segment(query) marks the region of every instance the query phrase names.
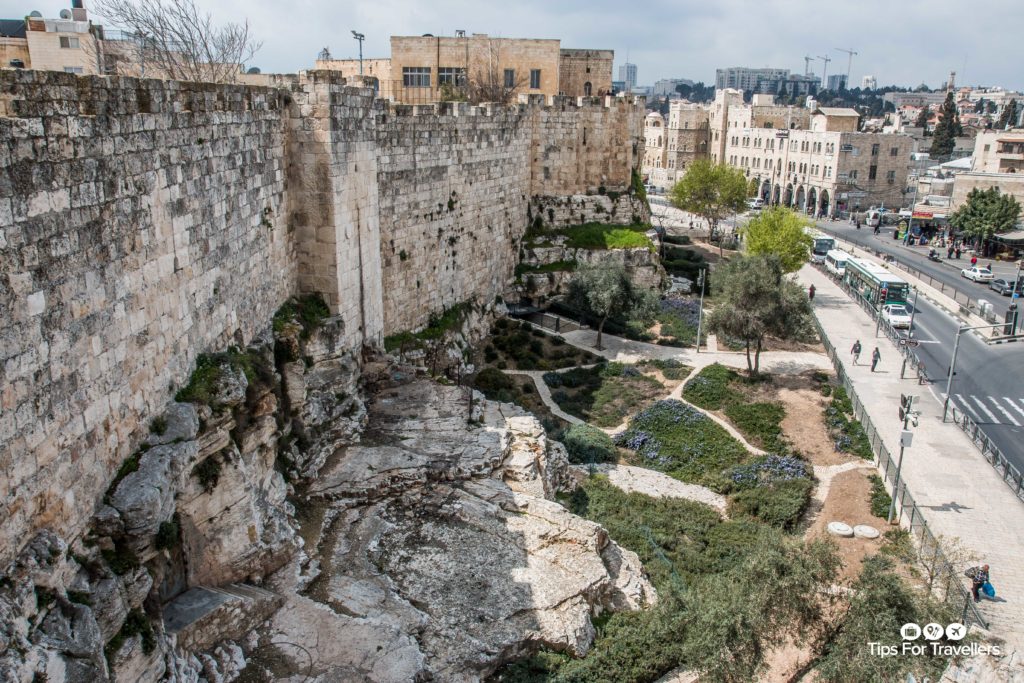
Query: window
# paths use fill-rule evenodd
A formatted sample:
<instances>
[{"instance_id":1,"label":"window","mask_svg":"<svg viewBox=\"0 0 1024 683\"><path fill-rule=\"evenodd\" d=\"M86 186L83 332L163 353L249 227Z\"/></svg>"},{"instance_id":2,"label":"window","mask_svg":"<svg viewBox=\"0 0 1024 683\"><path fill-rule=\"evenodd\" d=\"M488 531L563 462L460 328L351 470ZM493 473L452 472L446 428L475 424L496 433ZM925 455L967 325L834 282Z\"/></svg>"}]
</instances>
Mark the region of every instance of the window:
<instances>
[{"instance_id":1,"label":"window","mask_svg":"<svg viewBox=\"0 0 1024 683\"><path fill-rule=\"evenodd\" d=\"M584 96L591 96L592 92L592 85L590 81L584 83ZM589 67L588 70L589 72Z\"/></svg>"},{"instance_id":2,"label":"window","mask_svg":"<svg viewBox=\"0 0 1024 683\"><path fill-rule=\"evenodd\" d=\"M872 145L871 154L871 156L877 156L879 155L880 145L876 143Z\"/></svg>"},{"instance_id":3,"label":"window","mask_svg":"<svg viewBox=\"0 0 1024 683\"><path fill-rule=\"evenodd\" d=\"M850 180L856 180L858 176L858 171L856 170L851 170L848 175Z\"/></svg>"},{"instance_id":4,"label":"window","mask_svg":"<svg viewBox=\"0 0 1024 683\"><path fill-rule=\"evenodd\" d=\"M77 67L67 66L62 69L66 73L70 73L79 75L83 74L83 67Z\"/></svg>"},{"instance_id":5,"label":"window","mask_svg":"<svg viewBox=\"0 0 1024 683\"><path fill-rule=\"evenodd\" d=\"M431 67L402 67L403 79L403 83L404 87L424 87L429 88L431 84Z\"/></svg>"},{"instance_id":6,"label":"window","mask_svg":"<svg viewBox=\"0 0 1024 683\"><path fill-rule=\"evenodd\" d=\"M515 69L504 69L504 88L514 88L516 84L515 81Z\"/></svg>"},{"instance_id":7,"label":"window","mask_svg":"<svg viewBox=\"0 0 1024 683\"><path fill-rule=\"evenodd\" d=\"M887 172L886 180L888 184L894 184L895 182L896 173L893 169Z\"/></svg>"},{"instance_id":8,"label":"window","mask_svg":"<svg viewBox=\"0 0 1024 683\"><path fill-rule=\"evenodd\" d=\"M466 72L465 68L457 67L439 67L438 72L438 86L443 85L464 86L466 83Z\"/></svg>"},{"instance_id":9,"label":"window","mask_svg":"<svg viewBox=\"0 0 1024 683\"><path fill-rule=\"evenodd\" d=\"M530 89L540 89L541 85L541 69L532 69L530 72Z\"/></svg>"},{"instance_id":10,"label":"window","mask_svg":"<svg viewBox=\"0 0 1024 683\"><path fill-rule=\"evenodd\" d=\"M990 151L990 146L989 144L985 144L983 147L983 151L986 152Z\"/></svg>"},{"instance_id":11,"label":"window","mask_svg":"<svg viewBox=\"0 0 1024 683\"><path fill-rule=\"evenodd\" d=\"M877 165L871 165L869 168L869 175L868 180L871 181L875 180L877 177Z\"/></svg>"},{"instance_id":12,"label":"window","mask_svg":"<svg viewBox=\"0 0 1024 683\"><path fill-rule=\"evenodd\" d=\"M899 148L897 147L892 147L890 151L890 156L895 157L899 155Z\"/></svg>"},{"instance_id":13,"label":"window","mask_svg":"<svg viewBox=\"0 0 1024 683\"><path fill-rule=\"evenodd\" d=\"M60 47L67 49L77 49L80 47L80 43L79 38L75 37L60 37Z\"/></svg>"}]
</instances>

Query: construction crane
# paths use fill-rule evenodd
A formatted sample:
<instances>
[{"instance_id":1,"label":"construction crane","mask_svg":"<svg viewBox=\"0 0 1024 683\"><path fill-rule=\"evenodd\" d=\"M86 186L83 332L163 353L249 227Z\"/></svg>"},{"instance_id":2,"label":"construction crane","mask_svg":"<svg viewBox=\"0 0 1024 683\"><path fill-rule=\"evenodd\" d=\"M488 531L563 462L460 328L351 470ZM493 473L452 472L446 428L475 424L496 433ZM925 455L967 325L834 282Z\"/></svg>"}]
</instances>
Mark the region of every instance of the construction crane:
<instances>
[{"instance_id":1,"label":"construction crane","mask_svg":"<svg viewBox=\"0 0 1024 683\"><path fill-rule=\"evenodd\" d=\"M827 56L819 56L816 58L823 60L824 64L823 69L823 74L822 78L821 89L827 89L827 82L826 78L827 74L827 69L828 63L833 60Z\"/></svg>"},{"instance_id":2,"label":"construction crane","mask_svg":"<svg viewBox=\"0 0 1024 683\"><path fill-rule=\"evenodd\" d=\"M834 48L838 51L843 52L848 54L848 64L846 88L850 88L850 77L851 73L852 61L853 56L857 55L858 53L852 49Z\"/></svg>"},{"instance_id":3,"label":"construction crane","mask_svg":"<svg viewBox=\"0 0 1024 683\"><path fill-rule=\"evenodd\" d=\"M805 55L804 59L805 61L805 76L811 76L810 62L814 60L814 57Z\"/></svg>"}]
</instances>

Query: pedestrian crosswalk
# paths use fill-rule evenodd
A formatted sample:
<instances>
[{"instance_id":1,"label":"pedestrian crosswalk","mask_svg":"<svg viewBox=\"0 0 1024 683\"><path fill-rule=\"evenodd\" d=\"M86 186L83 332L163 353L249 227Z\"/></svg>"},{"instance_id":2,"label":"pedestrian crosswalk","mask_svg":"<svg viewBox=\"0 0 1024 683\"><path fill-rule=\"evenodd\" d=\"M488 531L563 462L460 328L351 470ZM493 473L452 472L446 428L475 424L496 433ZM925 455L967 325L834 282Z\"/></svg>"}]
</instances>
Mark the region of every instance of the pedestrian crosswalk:
<instances>
[{"instance_id":1,"label":"pedestrian crosswalk","mask_svg":"<svg viewBox=\"0 0 1024 683\"><path fill-rule=\"evenodd\" d=\"M1024 422L1024 398L969 395L954 393L950 399L950 405L958 411L966 414L975 422L979 424L1000 424L1020 427Z\"/></svg>"}]
</instances>

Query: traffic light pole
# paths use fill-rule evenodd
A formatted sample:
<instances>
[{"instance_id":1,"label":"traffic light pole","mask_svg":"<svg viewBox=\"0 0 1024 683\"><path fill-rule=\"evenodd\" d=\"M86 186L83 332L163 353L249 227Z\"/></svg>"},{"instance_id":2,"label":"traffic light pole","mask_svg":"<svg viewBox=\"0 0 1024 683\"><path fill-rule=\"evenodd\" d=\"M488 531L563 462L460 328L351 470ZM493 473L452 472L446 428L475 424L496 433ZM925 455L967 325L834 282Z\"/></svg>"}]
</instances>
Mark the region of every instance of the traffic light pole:
<instances>
[{"instance_id":1,"label":"traffic light pole","mask_svg":"<svg viewBox=\"0 0 1024 683\"><path fill-rule=\"evenodd\" d=\"M888 523L891 524L895 513L896 500L899 492L899 488L902 464L905 448L903 439L901 433L901 442L895 478L893 486L893 491L887 519ZM909 422L911 415L911 411L909 408L905 411L903 423L903 432L907 431Z\"/></svg>"}]
</instances>

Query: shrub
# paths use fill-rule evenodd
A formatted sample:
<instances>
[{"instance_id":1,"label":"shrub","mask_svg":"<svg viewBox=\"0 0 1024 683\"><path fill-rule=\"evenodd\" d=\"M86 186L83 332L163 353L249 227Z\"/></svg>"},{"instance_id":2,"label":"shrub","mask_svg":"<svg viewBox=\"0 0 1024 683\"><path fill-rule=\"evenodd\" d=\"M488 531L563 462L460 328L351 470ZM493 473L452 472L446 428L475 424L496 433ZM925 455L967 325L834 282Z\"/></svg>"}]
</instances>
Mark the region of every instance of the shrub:
<instances>
[{"instance_id":1,"label":"shrub","mask_svg":"<svg viewBox=\"0 0 1024 683\"><path fill-rule=\"evenodd\" d=\"M796 478L786 481L780 481L739 491L731 498L729 506L730 515L735 517L748 516L773 526L788 530L793 529L799 521L810 501L813 482L805 478Z\"/></svg>"},{"instance_id":2,"label":"shrub","mask_svg":"<svg viewBox=\"0 0 1024 683\"><path fill-rule=\"evenodd\" d=\"M778 452L787 451L787 444L783 441L781 423L785 416L785 409L780 403L772 402L759 402L755 403L738 403L730 405L725 408L724 413L747 439L763 449Z\"/></svg>"},{"instance_id":3,"label":"shrub","mask_svg":"<svg viewBox=\"0 0 1024 683\"><path fill-rule=\"evenodd\" d=\"M193 469L192 473L198 480L203 489L207 492L212 491L218 483L221 470L221 463L217 456L214 455L207 458L200 463Z\"/></svg>"},{"instance_id":4,"label":"shrub","mask_svg":"<svg viewBox=\"0 0 1024 683\"><path fill-rule=\"evenodd\" d=\"M683 396L693 404L708 410L721 410L724 406L742 400L741 395L729 386L731 382L739 377L735 371L717 363L705 367L687 384Z\"/></svg>"},{"instance_id":5,"label":"shrub","mask_svg":"<svg viewBox=\"0 0 1024 683\"><path fill-rule=\"evenodd\" d=\"M171 520L165 521L160 523L154 544L157 549L164 550L172 550L178 546L180 542L180 519L176 513Z\"/></svg>"},{"instance_id":6,"label":"shrub","mask_svg":"<svg viewBox=\"0 0 1024 683\"><path fill-rule=\"evenodd\" d=\"M662 239L666 243L676 245L687 245L691 244L691 238L686 235L671 235L665 234Z\"/></svg>"},{"instance_id":7,"label":"shrub","mask_svg":"<svg viewBox=\"0 0 1024 683\"><path fill-rule=\"evenodd\" d=\"M871 485L871 490L869 500L871 513L877 517L885 519L888 515L892 500L891 496L887 493L884 483L880 476L876 474L872 474L869 478Z\"/></svg>"},{"instance_id":8,"label":"shrub","mask_svg":"<svg viewBox=\"0 0 1024 683\"><path fill-rule=\"evenodd\" d=\"M298 297L294 297L285 302L273 316L272 325L274 333L280 334L289 322L298 322L301 327L300 337L305 340L320 326L323 320L330 316L330 309L320 294L314 293Z\"/></svg>"},{"instance_id":9,"label":"shrub","mask_svg":"<svg viewBox=\"0 0 1024 683\"><path fill-rule=\"evenodd\" d=\"M162 436L166 431L168 425L166 418L162 416L154 418L150 426L150 432L158 436Z\"/></svg>"},{"instance_id":10,"label":"shrub","mask_svg":"<svg viewBox=\"0 0 1024 683\"><path fill-rule=\"evenodd\" d=\"M601 430L588 424L575 424L570 427L563 436L562 441L568 452L570 462L581 464L616 462L618 458L618 453L614 443L610 436Z\"/></svg>"}]
</instances>

